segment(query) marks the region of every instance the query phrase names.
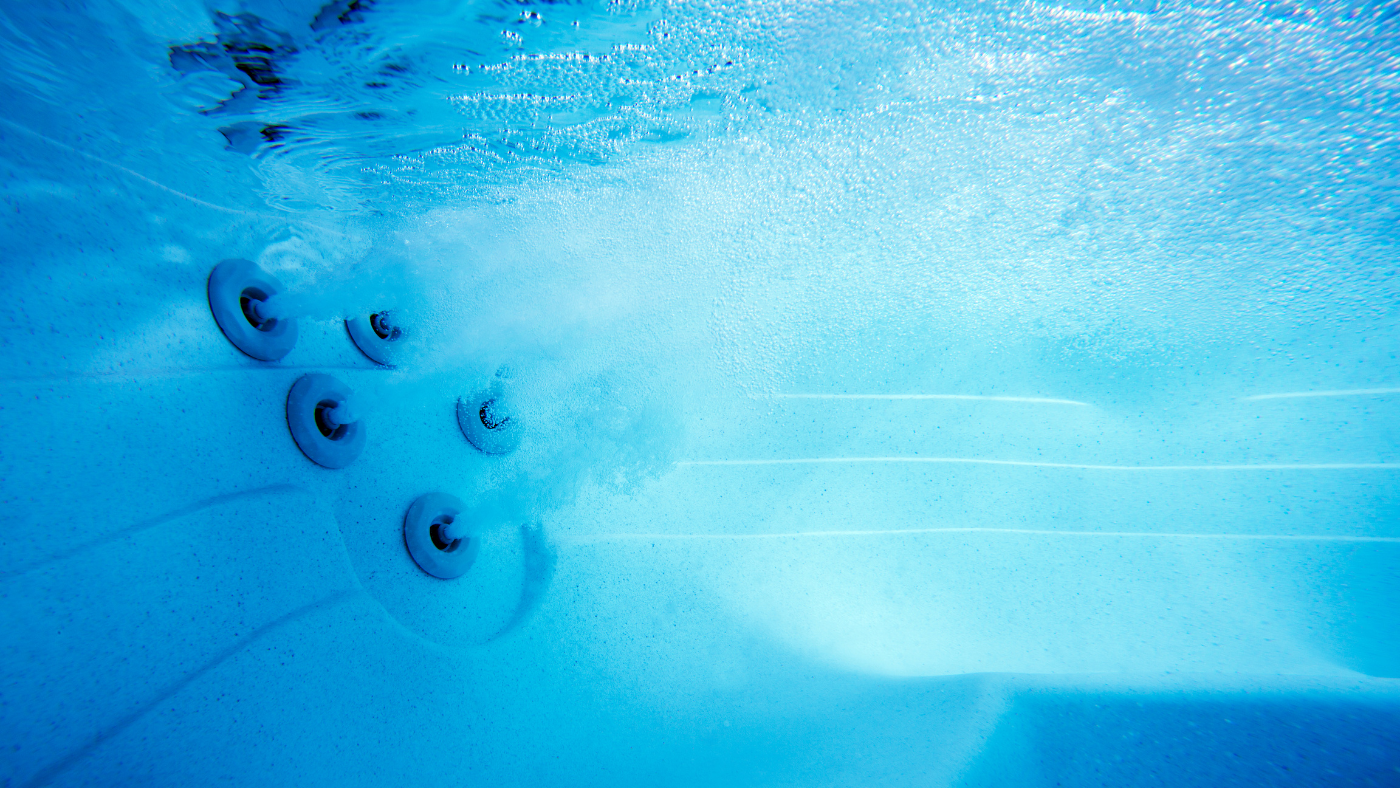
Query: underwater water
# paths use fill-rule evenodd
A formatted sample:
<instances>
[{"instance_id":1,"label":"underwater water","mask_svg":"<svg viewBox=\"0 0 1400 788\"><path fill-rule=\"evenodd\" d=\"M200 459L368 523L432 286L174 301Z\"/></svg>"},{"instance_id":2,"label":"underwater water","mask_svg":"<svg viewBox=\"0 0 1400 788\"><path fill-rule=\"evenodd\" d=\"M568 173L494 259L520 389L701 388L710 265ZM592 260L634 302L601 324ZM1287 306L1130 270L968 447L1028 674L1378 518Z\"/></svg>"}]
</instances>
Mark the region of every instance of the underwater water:
<instances>
[{"instance_id":1,"label":"underwater water","mask_svg":"<svg viewBox=\"0 0 1400 788\"><path fill-rule=\"evenodd\" d=\"M0 4L0 293L0 785L1400 786L1400 11L1392 2L694 0L95 0ZM295 339L272 361L242 353L218 313L216 264L246 259L283 288L230 308L251 342L295 323ZM459 578L435 578L407 548L406 511L428 492L457 496L462 508L423 543L476 551ZM392 315L391 367L361 352L369 315ZM288 404L307 375L340 381L315 417Z\"/></svg>"}]
</instances>

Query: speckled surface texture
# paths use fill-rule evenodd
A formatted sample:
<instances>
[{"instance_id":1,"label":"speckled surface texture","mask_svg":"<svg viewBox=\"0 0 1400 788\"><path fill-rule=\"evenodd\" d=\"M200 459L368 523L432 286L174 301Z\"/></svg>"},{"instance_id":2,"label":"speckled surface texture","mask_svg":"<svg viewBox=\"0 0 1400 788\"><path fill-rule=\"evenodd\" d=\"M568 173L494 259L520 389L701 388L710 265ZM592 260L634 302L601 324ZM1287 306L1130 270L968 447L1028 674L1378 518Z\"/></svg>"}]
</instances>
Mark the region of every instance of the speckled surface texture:
<instances>
[{"instance_id":1,"label":"speckled surface texture","mask_svg":"<svg viewBox=\"0 0 1400 788\"><path fill-rule=\"evenodd\" d=\"M93 0L0 6L0 692L0 785L473 786L1392 786L1400 784L1400 285L1399 17L1388 3L993 2L989 3L432 0ZM274 363L244 356L215 325L205 288L214 265L231 257L252 260L285 286L265 309L298 325L296 346ZM336 471L310 462L288 433L287 392L307 374L331 375L353 392L338 414L364 423L364 450ZM404 548L404 512L432 491L458 496L479 546L470 572L450 581L427 575ZM344 320L389 312L401 333L386 367L355 347ZM457 402L485 396L466 416L511 430L499 453L481 452L462 432Z\"/></svg>"}]
</instances>

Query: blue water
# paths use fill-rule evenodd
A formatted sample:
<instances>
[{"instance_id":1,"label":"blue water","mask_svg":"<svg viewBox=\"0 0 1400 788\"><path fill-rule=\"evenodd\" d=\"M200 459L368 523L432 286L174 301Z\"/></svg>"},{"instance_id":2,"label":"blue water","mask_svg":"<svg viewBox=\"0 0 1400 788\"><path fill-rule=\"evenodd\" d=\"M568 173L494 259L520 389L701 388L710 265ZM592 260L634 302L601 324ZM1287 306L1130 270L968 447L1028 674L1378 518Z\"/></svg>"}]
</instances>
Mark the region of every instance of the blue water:
<instances>
[{"instance_id":1,"label":"blue water","mask_svg":"<svg viewBox=\"0 0 1400 788\"><path fill-rule=\"evenodd\" d=\"M1400 15L1391 3L990 2L452 2L445 0L97 0L0 4L0 289L0 785L1400 786ZM270 363L240 353L211 316L206 281L217 262L250 259L286 287L267 307L300 329L291 353ZM306 373L331 374L355 391L347 410L368 433L362 455L339 471L313 464L288 432L288 390ZM459 496L480 552L460 579L429 577L404 548L404 512L430 491ZM479 452L458 427L457 403L485 393L518 425L518 448ZM388 309L405 331L391 369L360 353L342 321Z\"/></svg>"}]
</instances>

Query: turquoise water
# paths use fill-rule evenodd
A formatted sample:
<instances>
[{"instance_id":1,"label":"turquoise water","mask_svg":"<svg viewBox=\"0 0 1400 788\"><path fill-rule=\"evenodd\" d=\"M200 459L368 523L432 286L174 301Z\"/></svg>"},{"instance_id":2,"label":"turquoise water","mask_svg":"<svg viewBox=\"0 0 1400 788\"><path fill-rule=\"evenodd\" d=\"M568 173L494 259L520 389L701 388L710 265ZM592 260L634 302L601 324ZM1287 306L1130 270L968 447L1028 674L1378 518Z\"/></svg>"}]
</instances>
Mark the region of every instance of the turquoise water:
<instances>
[{"instance_id":1,"label":"turquoise water","mask_svg":"<svg viewBox=\"0 0 1400 788\"><path fill-rule=\"evenodd\" d=\"M1400 282L1400 15L1390 3L827 3L96 0L84 4L0 3L0 161L3 177L0 451L0 780L5 785L867 785L1400 785ZM229 258L249 259L285 287L265 308L299 330L290 353L268 362L240 353L210 314L209 273ZM341 470L315 465L289 433L288 390L305 374L330 374L354 391L343 412L367 433L362 453ZM459 579L428 576L404 547L405 511L430 491L459 496L479 552ZM403 331L389 368L360 352L343 321L389 311ZM488 428L508 416L516 443L478 451L459 424L458 400Z\"/></svg>"}]
</instances>

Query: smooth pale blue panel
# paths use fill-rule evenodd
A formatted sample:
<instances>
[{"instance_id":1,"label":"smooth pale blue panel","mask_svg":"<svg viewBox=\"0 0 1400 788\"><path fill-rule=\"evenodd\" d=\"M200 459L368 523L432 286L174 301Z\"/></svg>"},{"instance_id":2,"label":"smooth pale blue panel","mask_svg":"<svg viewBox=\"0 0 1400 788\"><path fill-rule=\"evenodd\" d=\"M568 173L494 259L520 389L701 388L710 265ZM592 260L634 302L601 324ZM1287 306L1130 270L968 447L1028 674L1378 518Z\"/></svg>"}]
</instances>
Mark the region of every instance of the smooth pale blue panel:
<instances>
[{"instance_id":1,"label":"smooth pale blue panel","mask_svg":"<svg viewBox=\"0 0 1400 788\"><path fill-rule=\"evenodd\" d=\"M361 3L99 1L0 8L0 599L0 780L9 785L1394 785L1400 640L1395 280L1394 12L1378 3L1202 7L1162 2L842 5ZM229 256L258 260L293 289L301 339L279 364L254 364L223 339L204 302L209 268ZM331 373L355 389L370 435L359 460L334 473L305 460L286 432L287 389L305 373ZM478 565L458 582L427 577L405 552L399 527L407 505L433 489L460 495L484 528ZM523 429L518 451L488 458L462 437L454 405L505 369ZM410 329L396 370L379 368L353 347L342 319L389 306Z\"/></svg>"},{"instance_id":2,"label":"smooth pale blue panel","mask_svg":"<svg viewBox=\"0 0 1400 788\"><path fill-rule=\"evenodd\" d=\"M1254 693L1235 695L1207 693L1068 693L1040 690L1019 697L969 773L958 783L965 786L1144 785L1259 785L1282 786L1327 785L1383 786L1393 784L1399 766L1396 754L1397 706L1392 702L1355 701L1338 694L1301 692L1296 694Z\"/></svg>"}]
</instances>

